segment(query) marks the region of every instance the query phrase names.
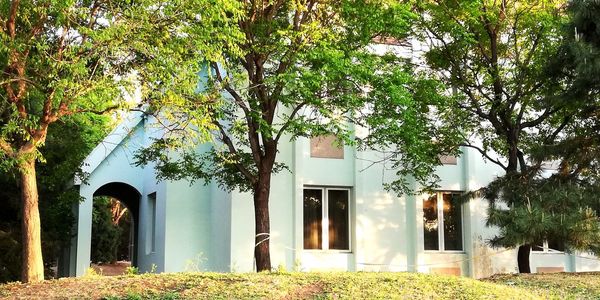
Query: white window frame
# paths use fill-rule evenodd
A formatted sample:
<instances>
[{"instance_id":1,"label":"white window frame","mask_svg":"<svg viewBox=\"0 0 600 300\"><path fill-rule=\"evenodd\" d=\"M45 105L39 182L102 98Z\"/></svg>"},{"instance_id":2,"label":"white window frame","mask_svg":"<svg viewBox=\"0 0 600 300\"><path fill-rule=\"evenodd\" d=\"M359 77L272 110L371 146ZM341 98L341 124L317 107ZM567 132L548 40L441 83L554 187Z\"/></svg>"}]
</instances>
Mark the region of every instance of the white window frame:
<instances>
[{"instance_id":1,"label":"white window frame","mask_svg":"<svg viewBox=\"0 0 600 300\"><path fill-rule=\"evenodd\" d=\"M460 226L461 230L461 240L462 250L445 250L444 231L443 204L443 194L459 194L463 192L459 191L436 191L435 194L438 200L437 203L438 232L438 250L428 250L424 249L425 245L424 228L422 228L421 232L422 237L423 235L423 241L422 245L424 252L431 253L438 253L442 252L447 253L465 253L465 245L464 222L464 205L460 203L461 222ZM423 202L434 194L429 194L421 200ZM423 214L423 209L421 209L421 214ZM425 225L422 223L422 227Z\"/></svg>"},{"instance_id":2,"label":"white window frame","mask_svg":"<svg viewBox=\"0 0 600 300\"><path fill-rule=\"evenodd\" d=\"M531 249L531 252L538 254L562 254L565 252L563 251L552 249L550 249L549 244L547 240L544 240L543 244L542 245L542 250L534 250L534 246L533 245ZM535 246L539 246L537 245L536 245Z\"/></svg>"},{"instance_id":3,"label":"white window frame","mask_svg":"<svg viewBox=\"0 0 600 300\"><path fill-rule=\"evenodd\" d=\"M347 253L352 253L352 212L353 214L352 205L352 196L350 188L336 187L310 186L304 186L302 190L302 203L304 200L304 190L321 190L322 196L323 198L321 226L322 242L321 240L322 249L304 249L304 224L303 222L302 239L303 251L314 252L324 252ZM348 249L329 249L329 221L328 210L329 204L328 191L331 190L340 190L349 192L348 193ZM304 209L302 209L302 220L304 220Z\"/></svg>"}]
</instances>

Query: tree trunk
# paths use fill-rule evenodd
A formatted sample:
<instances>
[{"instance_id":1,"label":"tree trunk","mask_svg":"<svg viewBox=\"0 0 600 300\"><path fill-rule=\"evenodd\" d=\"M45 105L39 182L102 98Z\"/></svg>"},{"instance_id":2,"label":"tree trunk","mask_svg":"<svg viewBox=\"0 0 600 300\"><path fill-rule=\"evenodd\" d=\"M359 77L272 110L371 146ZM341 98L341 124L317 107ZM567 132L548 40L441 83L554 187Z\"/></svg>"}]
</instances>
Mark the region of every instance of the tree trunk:
<instances>
[{"instance_id":1,"label":"tree trunk","mask_svg":"<svg viewBox=\"0 0 600 300\"><path fill-rule=\"evenodd\" d=\"M518 248L518 263L519 273L531 273L530 265L530 261L529 256L530 258L531 245L527 244L523 245Z\"/></svg>"},{"instance_id":2,"label":"tree trunk","mask_svg":"<svg viewBox=\"0 0 600 300\"><path fill-rule=\"evenodd\" d=\"M41 246L41 228L38 201L38 193L36 177L35 162L35 158L28 158L20 164L22 207L22 274L21 282L31 282L42 281L44 278L44 270Z\"/></svg>"},{"instance_id":3,"label":"tree trunk","mask_svg":"<svg viewBox=\"0 0 600 300\"><path fill-rule=\"evenodd\" d=\"M270 235L269 202L271 172L270 171L261 171L259 174L259 179L254 191L255 226L255 245L254 254L256 266L258 272L271 270L270 249Z\"/></svg>"},{"instance_id":4,"label":"tree trunk","mask_svg":"<svg viewBox=\"0 0 600 300\"><path fill-rule=\"evenodd\" d=\"M506 139L508 147L508 154L507 152L508 163L506 171L508 173L515 173L519 171L519 159L518 155L519 151L518 146L518 134L511 129L507 134Z\"/></svg>"}]
</instances>

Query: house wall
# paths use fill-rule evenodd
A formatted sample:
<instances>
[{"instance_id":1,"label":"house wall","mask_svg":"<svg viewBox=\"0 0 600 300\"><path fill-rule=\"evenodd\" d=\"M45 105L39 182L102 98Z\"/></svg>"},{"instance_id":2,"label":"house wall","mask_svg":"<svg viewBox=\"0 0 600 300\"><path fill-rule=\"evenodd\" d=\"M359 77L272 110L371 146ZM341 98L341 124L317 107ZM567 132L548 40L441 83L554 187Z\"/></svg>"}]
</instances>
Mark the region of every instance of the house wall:
<instances>
[{"instance_id":1,"label":"house wall","mask_svg":"<svg viewBox=\"0 0 600 300\"><path fill-rule=\"evenodd\" d=\"M93 169L85 182L80 183L80 194L84 200L77 206L77 234L72 243L70 274L78 276L84 275L90 265L93 195L99 188L108 183L119 182L125 183L136 189L141 194L140 205L140 218L136 220L139 225L138 248L138 265L141 271L150 270L152 264L159 266L157 271L161 271L164 260L161 257L165 250L159 246L164 244L164 218L163 210L165 196L161 189L154 179L154 173L132 165L134 152L146 143L146 131L144 121L134 116L134 120L124 122L132 127L118 128L108 136L115 136L124 135L119 138L118 144L113 145L108 142L104 145L99 145L90 156L96 161L101 161ZM148 253L144 252L145 246L147 221L147 192L151 191L157 191L157 244L156 253Z\"/></svg>"},{"instance_id":2,"label":"house wall","mask_svg":"<svg viewBox=\"0 0 600 300\"><path fill-rule=\"evenodd\" d=\"M166 222L165 227L165 272L189 271L201 271L209 269L208 260L211 254L210 236L211 232L211 215L210 186L206 186L199 182L195 182L191 185L187 180L165 182L167 199L165 209Z\"/></svg>"},{"instance_id":3,"label":"house wall","mask_svg":"<svg viewBox=\"0 0 600 300\"><path fill-rule=\"evenodd\" d=\"M142 193L140 208L140 219L138 255L138 266L140 272L161 272L165 271L165 265L166 217L165 210L167 202L166 186L164 182L159 182L156 178L154 168L154 164L150 163L142 168L141 173L136 174L139 178L143 178L143 189L139 191ZM150 117L146 117L143 122L144 128L143 144L131 149L131 153L134 153L143 147L147 147L153 142L153 138L157 138L162 135L163 130L157 127L157 121ZM149 195L155 193L156 199L156 217L154 225L151 224L152 220L150 208L150 200ZM152 234L151 229L155 225L154 250L152 252ZM132 160L127 161L131 165Z\"/></svg>"},{"instance_id":4,"label":"house wall","mask_svg":"<svg viewBox=\"0 0 600 300\"><path fill-rule=\"evenodd\" d=\"M396 175L386 164L371 164L382 159L383 154L371 151L357 153L352 147L344 146L344 159L310 158L310 140L303 137L291 142L282 144L277 161L286 163L294 173L283 172L273 177L270 207L271 213L271 255L273 267L282 266L290 270L316 271L320 270L377 271L415 271L427 273L457 274L479 278L498 273L517 272L516 249L492 249L485 243L496 234L497 229L485 226L488 203L482 199L472 199L463 205L463 251L425 251L423 237L423 200L426 195L397 195L383 190L382 183L391 181ZM351 189L351 251L303 250L302 194L305 186L332 187L345 187ZM440 178L440 191L472 191L485 186L503 172L500 168L484 160L474 149L463 149L463 153L457 160L457 164L440 166L436 171ZM231 271L254 271L253 259L254 227L252 199L250 194L233 192L232 197L231 248ZM564 269L566 271L600 269L596 265L570 255L531 252L532 272ZM413 183L415 190L420 187Z\"/></svg>"},{"instance_id":5,"label":"house wall","mask_svg":"<svg viewBox=\"0 0 600 300\"><path fill-rule=\"evenodd\" d=\"M157 192L157 211L161 215L157 220L157 235L155 251L151 251L150 242L150 224L144 224L146 229L142 245L146 245L143 254L152 259L147 260L150 264L145 264L140 270L146 272L155 269L159 272L202 271L215 269L211 264L212 249L211 226L213 222L211 210L211 185L205 185L203 181L191 182L187 180L172 181L168 180L158 181L154 176L154 163L146 166L145 171L153 176L145 177L151 179L145 181L149 186L145 192L146 207L148 203L148 195ZM152 143L152 138L162 137L165 132L150 119L146 128L147 132L151 132L146 138L146 147ZM144 214L146 222L151 220L149 211L145 209ZM206 151L209 146L201 144L196 151ZM156 191L152 189L153 185L157 187ZM226 222L225 218L218 222Z\"/></svg>"},{"instance_id":6,"label":"house wall","mask_svg":"<svg viewBox=\"0 0 600 300\"><path fill-rule=\"evenodd\" d=\"M415 271L429 273L458 274L480 278L497 273L517 272L516 249L492 249L485 243L498 231L485 225L487 202L481 199L472 199L463 205L463 239L464 251L451 252L437 251L425 251L423 245L423 195L399 195L384 191L383 183L392 181L396 175L389 165L372 162L380 161L385 154L373 151L358 152L352 147L344 146L344 159L310 157L310 140L302 137L288 143L284 137L280 145L277 161L290 167L273 176L270 201L271 231L270 237L272 266L293 270L312 271L327 270L370 271ZM99 163L91 169L88 182L80 184L80 193L86 199L78 207L78 235L71 250L72 275L83 275L89 266L90 248L92 195L101 186L110 182L125 182L141 193L138 250L138 265L141 272L210 271L250 272L254 270L253 251L255 243L253 200L250 193L223 191L214 181L205 186L202 181L191 184L187 181L157 181L152 163L144 168L132 166L134 152L141 147L150 145L152 138L164 134L151 119L145 120L140 119L128 128L117 129L115 134L127 134L118 143L105 149L100 145L90 156ZM350 188L351 251L303 250L303 188L308 187ZM440 178L440 191L471 191L483 187L503 172L492 163L486 163L478 153L471 149L463 149L463 153L457 160L457 164L440 166L436 171ZM531 257L532 271L591 271L600 269L600 264L593 256L532 252ZM149 196L156 192L156 244L153 252L150 246L151 234ZM198 151L208 151L208 145L199 146ZM420 187L412 183L416 191Z\"/></svg>"},{"instance_id":7,"label":"house wall","mask_svg":"<svg viewBox=\"0 0 600 300\"><path fill-rule=\"evenodd\" d=\"M303 190L305 186L351 188L350 199L350 227L355 226L356 206L354 205L356 196L353 187L355 183L355 152L353 147L344 146L344 159L314 158L310 156L310 140L306 138L298 138L294 143L293 171L294 175L293 181L294 193L290 198L293 206L293 215L289 223L294 225L293 232L295 239L293 244L294 254L294 265L287 265L304 271L341 270L355 270L355 252L328 250L303 250ZM357 243L355 231L351 229L351 249Z\"/></svg>"},{"instance_id":8,"label":"house wall","mask_svg":"<svg viewBox=\"0 0 600 300\"><path fill-rule=\"evenodd\" d=\"M208 262L209 270L221 272L229 272L232 268L231 264L232 242L232 197L230 193L218 187L215 183L210 184L211 198L211 228L210 237L211 251Z\"/></svg>"},{"instance_id":9,"label":"house wall","mask_svg":"<svg viewBox=\"0 0 600 300\"><path fill-rule=\"evenodd\" d=\"M231 195L221 190L212 182L205 186L202 181L191 183L187 180L173 181L160 181L156 178L153 162L141 168L134 166L134 153L139 150L152 144L153 139L161 137L166 133L153 117L143 117L134 112L105 139L104 143L97 146L84 162L84 171L90 172L86 182L78 181L80 195L85 199L76 209L78 216L77 225L78 233L69 252L70 258L65 267L69 269L65 274L75 276L82 276L89 267L93 193L106 183L119 182L128 184L140 193L139 218L136 222L139 227L138 240L138 255L137 266L140 272L204 271L209 270L228 271L230 264L230 241ZM150 202L151 194L155 195L155 203L156 216L154 220ZM206 151L210 145L200 145L197 151Z\"/></svg>"}]
</instances>

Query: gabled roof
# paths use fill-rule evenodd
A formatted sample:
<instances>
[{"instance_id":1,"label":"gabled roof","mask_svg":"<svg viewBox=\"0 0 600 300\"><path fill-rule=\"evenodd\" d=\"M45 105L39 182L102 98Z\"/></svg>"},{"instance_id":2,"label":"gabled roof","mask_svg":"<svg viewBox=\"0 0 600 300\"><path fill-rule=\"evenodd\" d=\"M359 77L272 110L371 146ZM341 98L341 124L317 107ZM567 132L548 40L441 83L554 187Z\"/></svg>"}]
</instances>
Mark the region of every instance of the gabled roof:
<instances>
[{"instance_id":1,"label":"gabled roof","mask_svg":"<svg viewBox=\"0 0 600 300\"><path fill-rule=\"evenodd\" d=\"M116 148L133 130L144 118L144 113L140 111L132 111L127 114L122 122L95 147L82 163L81 169L84 174L91 174ZM81 185L82 181L79 176L75 176L73 181L74 185Z\"/></svg>"}]
</instances>

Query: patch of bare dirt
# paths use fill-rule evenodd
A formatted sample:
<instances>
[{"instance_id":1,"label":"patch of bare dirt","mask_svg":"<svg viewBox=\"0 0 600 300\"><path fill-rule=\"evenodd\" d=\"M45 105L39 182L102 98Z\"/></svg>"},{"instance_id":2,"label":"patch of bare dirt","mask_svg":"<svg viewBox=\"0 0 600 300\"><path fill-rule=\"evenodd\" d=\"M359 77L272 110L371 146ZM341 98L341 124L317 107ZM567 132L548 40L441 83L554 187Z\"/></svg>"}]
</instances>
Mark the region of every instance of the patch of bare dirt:
<instances>
[{"instance_id":1,"label":"patch of bare dirt","mask_svg":"<svg viewBox=\"0 0 600 300\"><path fill-rule=\"evenodd\" d=\"M106 276L116 276L125 274L127 268L131 266L131 263L128 261L119 261L113 264L104 264L100 265L96 264L91 264L91 266L97 274L103 275Z\"/></svg>"},{"instance_id":2,"label":"patch of bare dirt","mask_svg":"<svg viewBox=\"0 0 600 300\"><path fill-rule=\"evenodd\" d=\"M288 295L284 299L288 300L295 299L313 299L322 294L324 290L323 284L319 282L314 282L316 283L312 283L305 285L303 285L295 289Z\"/></svg>"}]
</instances>

